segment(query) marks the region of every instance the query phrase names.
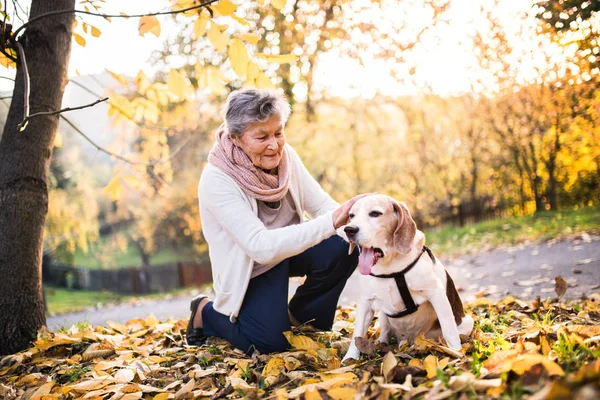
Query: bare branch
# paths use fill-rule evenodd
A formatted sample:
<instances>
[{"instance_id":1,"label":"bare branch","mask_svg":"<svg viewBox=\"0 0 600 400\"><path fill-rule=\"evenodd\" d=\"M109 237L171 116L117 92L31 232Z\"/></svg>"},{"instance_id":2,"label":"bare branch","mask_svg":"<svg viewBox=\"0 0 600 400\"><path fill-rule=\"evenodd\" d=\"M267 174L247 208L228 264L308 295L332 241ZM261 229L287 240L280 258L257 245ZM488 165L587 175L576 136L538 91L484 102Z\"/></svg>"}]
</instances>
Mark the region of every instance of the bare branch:
<instances>
[{"instance_id":1,"label":"bare branch","mask_svg":"<svg viewBox=\"0 0 600 400\"><path fill-rule=\"evenodd\" d=\"M148 162L143 162L131 160L127 158L115 153L108 150L102 147L96 143L84 133L73 123L63 115L59 116L66 122L78 133L87 141L99 151L106 153L110 156L125 162L132 165L151 166L159 164L165 163L175 158L192 139L199 137L200 136L190 136L183 141L171 154L169 157L161 159Z\"/></svg>"},{"instance_id":2,"label":"bare branch","mask_svg":"<svg viewBox=\"0 0 600 400\"><path fill-rule=\"evenodd\" d=\"M167 131L171 128L163 127L163 126L144 123L141 123L137 121L129 114L123 110L115 103L109 100L108 103L117 111L123 116L139 127L142 127L154 130ZM70 80L69 82L74 84L87 92L92 95L98 98L102 98L102 96L98 94L81 83L74 80ZM88 76L95 81L100 87L103 84L97 80L93 75Z\"/></svg>"},{"instance_id":3,"label":"bare branch","mask_svg":"<svg viewBox=\"0 0 600 400\"><path fill-rule=\"evenodd\" d=\"M85 105L77 107L70 108L66 108L59 110L47 112L41 112L30 115L25 118L17 127L18 131L23 131L27 125L29 120L34 117L41 116L47 116L59 114L64 112L82 109L86 108L91 107L101 102L107 101L110 98L106 97L107 98L99 99L92 103Z\"/></svg>"},{"instance_id":4,"label":"bare branch","mask_svg":"<svg viewBox=\"0 0 600 400\"><path fill-rule=\"evenodd\" d=\"M30 95L30 78L26 59L24 51L22 45L18 42L15 41L15 45L17 50L20 63L21 64L24 78L24 118L23 123L19 124L18 128L22 126L22 129L17 129L20 131L26 127L26 121L29 117Z\"/></svg>"},{"instance_id":5,"label":"bare branch","mask_svg":"<svg viewBox=\"0 0 600 400\"><path fill-rule=\"evenodd\" d=\"M138 18L148 16L166 15L182 13L192 10L202 8L214 3L219 0L206 0L200 4L182 9L142 14L127 15L119 14L104 14L81 10L59 10L43 14L33 18L26 23L22 25L15 31L13 36L16 38L21 31L34 22L43 18L56 15L72 13L76 13L102 17L107 18Z\"/></svg>"}]
</instances>

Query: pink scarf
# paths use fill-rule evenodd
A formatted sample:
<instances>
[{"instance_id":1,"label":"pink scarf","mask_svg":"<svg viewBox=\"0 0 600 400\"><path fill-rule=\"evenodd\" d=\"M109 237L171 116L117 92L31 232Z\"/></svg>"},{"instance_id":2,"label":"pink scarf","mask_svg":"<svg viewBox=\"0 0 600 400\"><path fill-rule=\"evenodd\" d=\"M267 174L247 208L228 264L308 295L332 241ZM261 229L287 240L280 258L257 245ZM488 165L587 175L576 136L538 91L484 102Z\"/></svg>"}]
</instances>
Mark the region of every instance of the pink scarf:
<instances>
[{"instance_id":1,"label":"pink scarf","mask_svg":"<svg viewBox=\"0 0 600 400\"><path fill-rule=\"evenodd\" d=\"M234 145L226 131L224 123L218 129L216 133L216 142L208 156L208 162L219 168L229 175L248 195L258 200L269 202L274 202L279 201L287 194L289 181L288 170L288 157L286 148L284 147L281 160L278 166L278 175L270 174L255 166L250 159L242 149Z\"/></svg>"}]
</instances>

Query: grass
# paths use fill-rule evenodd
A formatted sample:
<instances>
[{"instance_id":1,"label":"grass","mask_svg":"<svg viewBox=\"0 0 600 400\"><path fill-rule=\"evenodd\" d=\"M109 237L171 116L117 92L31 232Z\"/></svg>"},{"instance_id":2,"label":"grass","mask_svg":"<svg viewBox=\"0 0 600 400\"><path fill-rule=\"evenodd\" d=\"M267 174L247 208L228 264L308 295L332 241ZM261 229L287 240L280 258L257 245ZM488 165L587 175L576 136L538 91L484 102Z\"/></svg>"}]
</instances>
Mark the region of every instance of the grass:
<instances>
[{"instance_id":1,"label":"grass","mask_svg":"<svg viewBox=\"0 0 600 400\"><path fill-rule=\"evenodd\" d=\"M71 290L63 288L51 287L45 286L44 289L49 313L53 315L58 314L81 311L92 306L127 302L142 298L145 299L154 299L163 298L167 296L180 296L188 292L190 289L179 289L169 292L157 293L142 295L129 295L106 291L91 291Z\"/></svg>"},{"instance_id":2,"label":"grass","mask_svg":"<svg viewBox=\"0 0 600 400\"><path fill-rule=\"evenodd\" d=\"M513 217L488 221L462 227L450 227L434 230L426 231L427 238L426 242L437 252L446 256L456 256L502 245L544 241L556 238L564 238L585 232L589 233L600 232L600 206L580 208L576 210L568 210L552 212L543 212L530 216Z\"/></svg>"},{"instance_id":3,"label":"grass","mask_svg":"<svg viewBox=\"0 0 600 400\"><path fill-rule=\"evenodd\" d=\"M139 252L131 242L124 250L111 242L111 237L101 237L99 240L91 244L89 250L85 252L78 248L70 259L70 257L58 258L56 261L61 263L97 269L102 268L113 268L134 267L142 265L142 260ZM191 250L170 248L158 249L154 254L150 256L150 264L155 265L194 260L197 256L193 254Z\"/></svg>"},{"instance_id":4,"label":"grass","mask_svg":"<svg viewBox=\"0 0 600 400\"><path fill-rule=\"evenodd\" d=\"M79 311L94 305L127 301L133 297L112 292L106 291L89 291L69 290L64 288L44 287L48 308L48 312L52 314L59 314L69 312Z\"/></svg>"}]
</instances>

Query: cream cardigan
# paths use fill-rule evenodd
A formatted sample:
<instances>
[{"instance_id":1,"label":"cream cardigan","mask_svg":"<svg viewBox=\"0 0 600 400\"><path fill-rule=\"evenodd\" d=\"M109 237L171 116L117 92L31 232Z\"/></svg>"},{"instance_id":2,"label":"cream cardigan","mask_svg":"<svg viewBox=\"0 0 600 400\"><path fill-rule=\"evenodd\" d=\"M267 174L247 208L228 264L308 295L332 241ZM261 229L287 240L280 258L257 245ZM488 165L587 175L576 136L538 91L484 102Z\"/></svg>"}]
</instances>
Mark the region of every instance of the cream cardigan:
<instances>
[{"instance_id":1,"label":"cream cardigan","mask_svg":"<svg viewBox=\"0 0 600 400\"><path fill-rule=\"evenodd\" d=\"M208 243L215 295L213 306L220 313L230 316L230 320L234 323L241 307L255 262L262 264L276 263L300 253L335 234L332 213L339 205L320 186L307 170L297 154L290 145L286 145L289 159L289 189L301 221L306 213L311 219L300 224L271 230L267 230L258 217L257 199L250 197L222 170L211 164L206 165L201 175L198 192L203 235Z\"/></svg>"}]
</instances>

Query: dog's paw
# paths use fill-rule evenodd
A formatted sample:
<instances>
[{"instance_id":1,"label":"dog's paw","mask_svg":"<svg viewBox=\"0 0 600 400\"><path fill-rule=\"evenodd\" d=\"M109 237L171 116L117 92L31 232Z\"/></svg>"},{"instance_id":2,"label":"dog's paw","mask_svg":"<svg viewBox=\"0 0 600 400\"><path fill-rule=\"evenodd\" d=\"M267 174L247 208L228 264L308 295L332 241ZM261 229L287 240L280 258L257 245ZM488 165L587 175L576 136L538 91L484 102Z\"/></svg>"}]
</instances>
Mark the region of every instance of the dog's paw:
<instances>
[{"instance_id":1,"label":"dog's paw","mask_svg":"<svg viewBox=\"0 0 600 400\"><path fill-rule=\"evenodd\" d=\"M352 343L348 351L344 357L343 356L342 363L345 364L352 360L359 360L360 356L360 352L356 346Z\"/></svg>"}]
</instances>

